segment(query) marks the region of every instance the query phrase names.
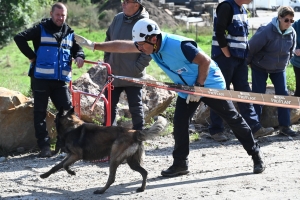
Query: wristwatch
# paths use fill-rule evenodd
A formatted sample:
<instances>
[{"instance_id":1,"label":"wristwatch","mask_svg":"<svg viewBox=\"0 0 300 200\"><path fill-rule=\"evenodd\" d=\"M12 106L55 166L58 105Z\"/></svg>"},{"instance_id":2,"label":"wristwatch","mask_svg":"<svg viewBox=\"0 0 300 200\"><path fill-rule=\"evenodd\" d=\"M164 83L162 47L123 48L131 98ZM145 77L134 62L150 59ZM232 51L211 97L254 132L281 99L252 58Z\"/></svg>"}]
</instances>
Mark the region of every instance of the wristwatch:
<instances>
[{"instance_id":1,"label":"wristwatch","mask_svg":"<svg viewBox=\"0 0 300 200\"><path fill-rule=\"evenodd\" d=\"M202 85L198 82L197 81L194 85L194 86L203 87L205 86L203 85Z\"/></svg>"}]
</instances>

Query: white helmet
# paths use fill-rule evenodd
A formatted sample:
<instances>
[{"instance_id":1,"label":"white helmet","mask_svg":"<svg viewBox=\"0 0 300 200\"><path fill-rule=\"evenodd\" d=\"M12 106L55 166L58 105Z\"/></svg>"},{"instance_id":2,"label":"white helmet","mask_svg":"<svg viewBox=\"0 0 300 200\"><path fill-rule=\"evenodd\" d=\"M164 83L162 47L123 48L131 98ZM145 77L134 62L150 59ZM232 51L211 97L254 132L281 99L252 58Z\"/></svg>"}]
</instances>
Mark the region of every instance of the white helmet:
<instances>
[{"instance_id":1,"label":"white helmet","mask_svg":"<svg viewBox=\"0 0 300 200\"><path fill-rule=\"evenodd\" d=\"M155 21L152 20L147 18L143 18L145 19L138 20L135 24L132 30L132 40L136 42L141 42L146 40L146 36L150 36L153 34L159 34L161 33L160 29Z\"/></svg>"}]
</instances>

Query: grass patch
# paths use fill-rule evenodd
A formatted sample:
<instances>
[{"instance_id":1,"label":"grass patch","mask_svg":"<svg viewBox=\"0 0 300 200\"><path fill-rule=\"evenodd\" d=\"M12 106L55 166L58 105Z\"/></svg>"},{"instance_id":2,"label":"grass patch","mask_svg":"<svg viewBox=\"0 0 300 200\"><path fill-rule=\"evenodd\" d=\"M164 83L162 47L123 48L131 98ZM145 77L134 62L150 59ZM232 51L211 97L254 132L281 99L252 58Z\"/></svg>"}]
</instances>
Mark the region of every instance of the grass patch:
<instances>
[{"instance_id":1,"label":"grass patch","mask_svg":"<svg viewBox=\"0 0 300 200\"><path fill-rule=\"evenodd\" d=\"M196 132L192 134L191 133L189 137L191 142L197 141L200 140L200 136L198 132Z\"/></svg>"}]
</instances>

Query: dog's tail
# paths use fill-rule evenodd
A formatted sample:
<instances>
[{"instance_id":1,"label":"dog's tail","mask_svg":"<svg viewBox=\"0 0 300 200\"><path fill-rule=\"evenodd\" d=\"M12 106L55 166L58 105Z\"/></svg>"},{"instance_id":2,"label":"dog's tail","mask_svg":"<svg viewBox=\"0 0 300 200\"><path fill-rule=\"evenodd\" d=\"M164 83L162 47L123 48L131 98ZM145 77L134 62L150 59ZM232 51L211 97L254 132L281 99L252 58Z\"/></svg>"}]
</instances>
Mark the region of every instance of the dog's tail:
<instances>
[{"instance_id":1,"label":"dog's tail","mask_svg":"<svg viewBox=\"0 0 300 200\"><path fill-rule=\"evenodd\" d=\"M138 133L137 138L139 141L143 141L150 140L157 136L165 129L167 125L167 121L164 117L160 116L159 115L157 120L150 128L139 131L139 135Z\"/></svg>"}]
</instances>

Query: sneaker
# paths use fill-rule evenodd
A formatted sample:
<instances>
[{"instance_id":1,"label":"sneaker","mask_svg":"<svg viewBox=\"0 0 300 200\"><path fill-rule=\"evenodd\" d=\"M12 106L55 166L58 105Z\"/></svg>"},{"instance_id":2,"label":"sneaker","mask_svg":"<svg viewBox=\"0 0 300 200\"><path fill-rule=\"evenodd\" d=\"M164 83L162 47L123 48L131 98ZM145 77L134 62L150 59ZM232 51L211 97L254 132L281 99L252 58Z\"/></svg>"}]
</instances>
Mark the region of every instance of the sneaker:
<instances>
[{"instance_id":1,"label":"sneaker","mask_svg":"<svg viewBox=\"0 0 300 200\"><path fill-rule=\"evenodd\" d=\"M264 162L262 160L262 154L260 150L259 152L252 155L252 159L254 164L253 169L253 173L256 174L262 173L265 169L266 168Z\"/></svg>"},{"instance_id":2,"label":"sneaker","mask_svg":"<svg viewBox=\"0 0 300 200\"><path fill-rule=\"evenodd\" d=\"M265 136L270 135L273 133L274 129L273 127L269 127L267 128L261 127L260 129L253 134L254 138L256 139L256 138Z\"/></svg>"},{"instance_id":3,"label":"sneaker","mask_svg":"<svg viewBox=\"0 0 300 200\"><path fill-rule=\"evenodd\" d=\"M221 142L229 140L228 139L224 133L220 132L221 133L211 134L211 138L218 142Z\"/></svg>"},{"instance_id":4,"label":"sneaker","mask_svg":"<svg viewBox=\"0 0 300 200\"><path fill-rule=\"evenodd\" d=\"M284 126L280 126L279 129L279 133L287 136L295 136L297 133L298 132L294 131L289 127Z\"/></svg>"},{"instance_id":5,"label":"sneaker","mask_svg":"<svg viewBox=\"0 0 300 200\"><path fill-rule=\"evenodd\" d=\"M40 155L39 153L39 157L46 158L47 157L51 157L52 155L51 151L49 146L44 146L41 150Z\"/></svg>"},{"instance_id":6,"label":"sneaker","mask_svg":"<svg viewBox=\"0 0 300 200\"><path fill-rule=\"evenodd\" d=\"M184 165L186 166L180 165L174 165L174 164L167 169L168 170L163 170L161 173L162 176L169 177L173 177L181 175L184 175L189 173L188 168L188 166Z\"/></svg>"}]
</instances>

